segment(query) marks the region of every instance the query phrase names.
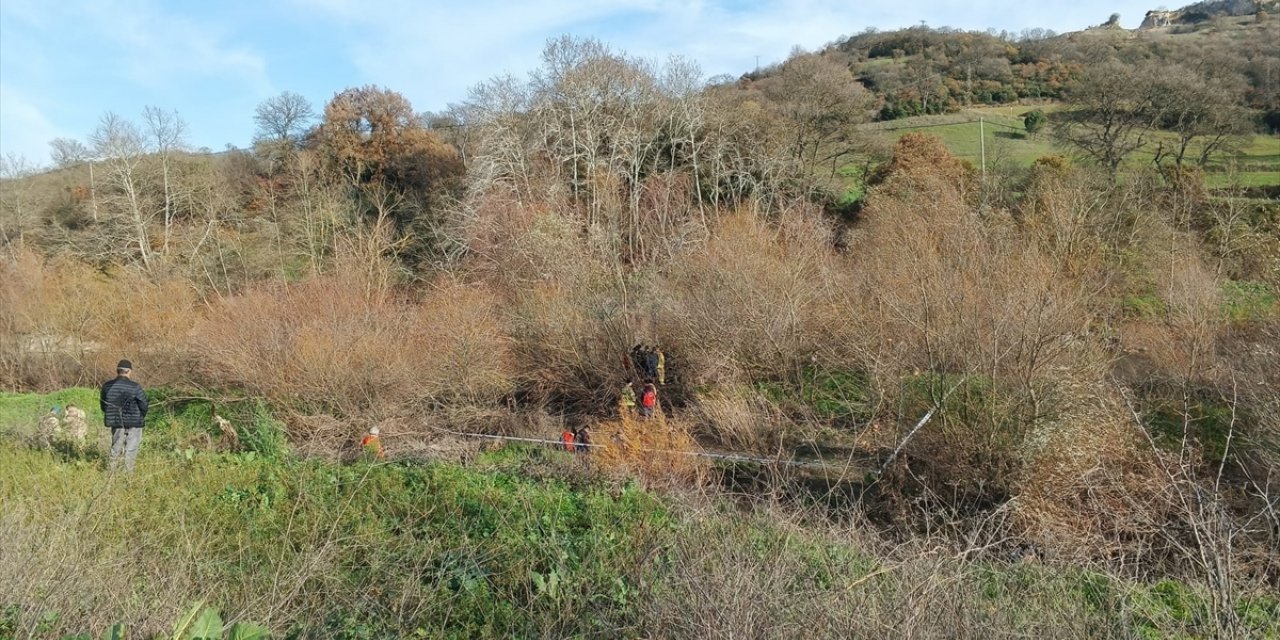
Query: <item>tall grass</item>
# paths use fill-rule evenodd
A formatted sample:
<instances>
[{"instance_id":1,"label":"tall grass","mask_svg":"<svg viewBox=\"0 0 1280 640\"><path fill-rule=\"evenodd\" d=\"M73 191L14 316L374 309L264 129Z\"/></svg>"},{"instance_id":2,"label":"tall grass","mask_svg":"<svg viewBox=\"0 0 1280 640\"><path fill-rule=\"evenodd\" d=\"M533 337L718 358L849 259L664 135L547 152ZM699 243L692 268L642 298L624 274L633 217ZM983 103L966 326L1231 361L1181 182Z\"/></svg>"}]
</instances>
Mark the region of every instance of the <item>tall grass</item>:
<instances>
[{"instance_id":1,"label":"tall grass","mask_svg":"<svg viewBox=\"0 0 1280 640\"><path fill-rule=\"evenodd\" d=\"M1211 627L1202 590L1172 580L1148 584L1106 574L1032 562L1012 565L981 549L955 551L932 540L888 545L856 522L835 523L768 502L736 504L714 494L663 497L586 472L573 454L510 447L477 459L472 466L387 464L340 466L315 462L284 462L227 454L150 454L135 476L113 476L5 441L0 444L0 536L0 636L51 637L124 624L135 637L163 633L197 601L219 609L226 625L248 620L293 637L563 637L581 635L668 637L842 637L885 634L920 637L1124 637L1205 633ZM1280 618L1275 598L1241 596L1237 609L1249 633L1277 633Z\"/></svg>"}]
</instances>

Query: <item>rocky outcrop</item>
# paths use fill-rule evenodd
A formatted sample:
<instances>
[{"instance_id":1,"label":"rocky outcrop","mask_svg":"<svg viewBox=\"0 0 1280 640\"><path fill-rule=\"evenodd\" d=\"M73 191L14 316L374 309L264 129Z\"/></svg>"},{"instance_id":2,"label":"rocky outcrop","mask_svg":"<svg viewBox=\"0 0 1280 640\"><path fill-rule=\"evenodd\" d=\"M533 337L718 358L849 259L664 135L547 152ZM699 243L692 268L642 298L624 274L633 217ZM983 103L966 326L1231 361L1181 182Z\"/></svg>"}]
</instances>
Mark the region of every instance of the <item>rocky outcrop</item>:
<instances>
[{"instance_id":1,"label":"rocky outcrop","mask_svg":"<svg viewBox=\"0 0 1280 640\"><path fill-rule=\"evenodd\" d=\"M1220 17L1228 17L1252 15L1259 12L1272 13L1280 13L1280 0L1205 0L1173 11L1159 10L1148 11L1138 30L1145 30L1180 25L1196 24Z\"/></svg>"},{"instance_id":2,"label":"rocky outcrop","mask_svg":"<svg viewBox=\"0 0 1280 640\"><path fill-rule=\"evenodd\" d=\"M1147 12L1142 23L1138 28L1144 30L1171 26L1176 21L1179 12L1175 11L1166 11L1154 10Z\"/></svg>"}]
</instances>

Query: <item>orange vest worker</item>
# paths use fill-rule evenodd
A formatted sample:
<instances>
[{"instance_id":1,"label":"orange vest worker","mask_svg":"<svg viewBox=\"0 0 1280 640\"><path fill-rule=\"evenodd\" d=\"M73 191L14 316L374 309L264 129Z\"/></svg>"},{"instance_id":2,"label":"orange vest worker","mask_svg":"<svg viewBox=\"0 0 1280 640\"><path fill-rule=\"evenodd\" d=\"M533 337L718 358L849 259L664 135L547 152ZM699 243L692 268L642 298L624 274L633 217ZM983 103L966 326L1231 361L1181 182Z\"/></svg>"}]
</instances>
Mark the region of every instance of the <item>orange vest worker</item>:
<instances>
[{"instance_id":1,"label":"orange vest worker","mask_svg":"<svg viewBox=\"0 0 1280 640\"><path fill-rule=\"evenodd\" d=\"M368 455L377 459L383 459L385 456L384 451L379 438L379 428L374 425L362 439L360 445L363 451Z\"/></svg>"}]
</instances>

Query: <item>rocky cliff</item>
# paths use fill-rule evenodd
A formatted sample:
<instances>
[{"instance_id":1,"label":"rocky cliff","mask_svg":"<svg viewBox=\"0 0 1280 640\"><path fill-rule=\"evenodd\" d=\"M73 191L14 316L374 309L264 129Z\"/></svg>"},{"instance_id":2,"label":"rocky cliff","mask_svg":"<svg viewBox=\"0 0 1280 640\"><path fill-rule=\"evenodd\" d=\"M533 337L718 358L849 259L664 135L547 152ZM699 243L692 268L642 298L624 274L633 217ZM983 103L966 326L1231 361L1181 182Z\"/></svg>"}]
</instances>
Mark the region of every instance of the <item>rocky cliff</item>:
<instances>
[{"instance_id":1,"label":"rocky cliff","mask_svg":"<svg viewBox=\"0 0 1280 640\"><path fill-rule=\"evenodd\" d=\"M1154 10L1147 13L1139 29L1144 30L1179 25L1195 24L1219 17L1226 17L1252 15L1260 11L1268 13L1280 13L1280 0L1206 0L1175 10Z\"/></svg>"}]
</instances>

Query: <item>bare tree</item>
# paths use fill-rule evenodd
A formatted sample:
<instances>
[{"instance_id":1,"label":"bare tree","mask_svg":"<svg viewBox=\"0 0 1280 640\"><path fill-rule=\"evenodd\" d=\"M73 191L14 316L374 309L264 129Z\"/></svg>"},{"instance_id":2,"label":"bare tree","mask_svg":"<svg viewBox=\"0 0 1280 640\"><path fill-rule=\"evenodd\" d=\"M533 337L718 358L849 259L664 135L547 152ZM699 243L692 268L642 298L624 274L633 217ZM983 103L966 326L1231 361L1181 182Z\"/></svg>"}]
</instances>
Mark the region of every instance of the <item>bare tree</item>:
<instances>
[{"instance_id":1,"label":"bare tree","mask_svg":"<svg viewBox=\"0 0 1280 640\"><path fill-rule=\"evenodd\" d=\"M701 71L693 64L676 58L661 66L614 51L594 40L564 37L549 42L543 52L543 66L532 76L528 96L528 117L535 146L549 150L551 189L563 193L565 186L573 202L582 206L584 225L602 232L595 237L617 244L608 250L624 249L633 258L654 258L661 248L660 238L668 237L696 211L703 217L704 183L698 176L709 167L704 158L709 149L705 135L708 103L702 93ZM696 191L697 199L679 195L687 191Z\"/></svg>"},{"instance_id":2,"label":"bare tree","mask_svg":"<svg viewBox=\"0 0 1280 640\"><path fill-rule=\"evenodd\" d=\"M853 77L845 66L822 56L806 54L788 60L782 67L779 75L764 85L764 95L778 105L790 126L793 139L793 155L812 169L821 163L832 161L832 174L839 158L849 154L852 140L857 136L854 126L869 119L872 97Z\"/></svg>"},{"instance_id":3,"label":"bare tree","mask_svg":"<svg viewBox=\"0 0 1280 640\"><path fill-rule=\"evenodd\" d=\"M1121 164L1128 156L1147 144L1149 133L1156 123L1158 115L1153 104L1149 68L1130 66L1115 60L1088 67L1069 98L1075 109L1059 115L1054 132L1056 139L1079 150L1105 167L1114 180Z\"/></svg>"},{"instance_id":4,"label":"bare tree","mask_svg":"<svg viewBox=\"0 0 1280 640\"><path fill-rule=\"evenodd\" d=\"M144 109L144 121L153 149L158 155L161 166L163 193L163 215L164 231L162 253L168 255L174 218L174 191L171 179L171 165L174 154L186 148L185 135L186 125L176 111L165 111L156 107L149 106Z\"/></svg>"},{"instance_id":5,"label":"bare tree","mask_svg":"<svg viewBox=\"0 0 1280 640\"><path fill-rule=\"evenodd\" d=\"M1168 153L1179 167L1188 159L1192 159L1200 166L1206 165L1213 154L1223 149L1233 136L1246 132L1249 116L1237 102L1244 93L1244 82L1239 78L1221 74L1208 76L1178 65L1164 67L1155 79L1152 93L1153 105L1159 115L1159 125L1177 135L1177 143ZM1157 165L1165 154L1162 146L1156 157ZM1193 145L1198 143L1198 153L1192 152L1192 158L1187 157Z\"/></svg>"},{"instance_id":6,"label":"bare tree","mask_svg":"<svg viewBox=\"0 0 1280 640\"><path fill-rule=\"evenodd\" d=\"M88 160L91 154L89 149L78 140L60 137L49 141L51 158L56 168L67 168Z\"/></svg>"},{"instance_id":7,"label":"bare tree","mask_svg":"<svg viewBox=\"0 0 1280 640\"><path fill-rule=\"evenodd\" d=\"M307 99L298 93L285 91L277 96L265 100L256 107L254 118L257 128L256 136L258 140L292 144L298 143L316 114Z\"/></svg>"},{"instance_id":8,"label":"bare tree","mask_svg":"<svg viewBox=\"0 0 1280 640\"><path fill-rule=\"evenodd\" d=\"M76 139L59 137L50 141L50 154L55 166L59 168L68 168L85 162L88 166L90 181L90 195L91 207L94 223L98 222L99 216L97 197L97 189L94 163L96 159L94 151Z\"/></svg>"},{"instance_id":9,"label":"bare tree","mask_svg":"<svg viewBox=\"0 0 1280 640\"><path fill-rule=\"evenodd\" d=\"M27 231L35 225L35 221L31 195L31 182L27 179L36 172L36 168L23 156L10 152L0 159L0 242L6 245L22 239Z\"/></svg>"},{"instance_id":10,"label":"bare tree","mask_svg":"<svg viewBox=\"0 0 1280 640\"><path fill-rule=\"evenodd\" d=\"M99 124L90 137L95 155L101 158L108 172L109 179L124 197L134 236L131 241L137 244L140 258L146 268L150 269L152 265L151 250L148 230L151 214L145 211L139 166L146 152L144 137L134 123L112 112L108 112L101 117Z\"/></svg>"}]
</instances>

